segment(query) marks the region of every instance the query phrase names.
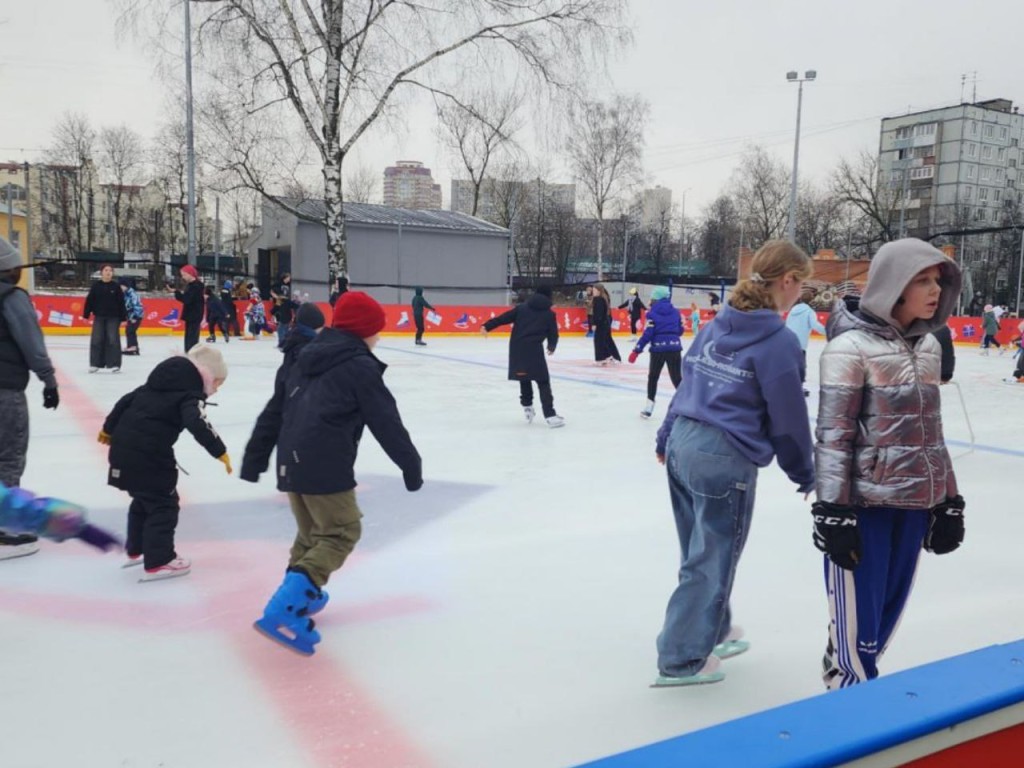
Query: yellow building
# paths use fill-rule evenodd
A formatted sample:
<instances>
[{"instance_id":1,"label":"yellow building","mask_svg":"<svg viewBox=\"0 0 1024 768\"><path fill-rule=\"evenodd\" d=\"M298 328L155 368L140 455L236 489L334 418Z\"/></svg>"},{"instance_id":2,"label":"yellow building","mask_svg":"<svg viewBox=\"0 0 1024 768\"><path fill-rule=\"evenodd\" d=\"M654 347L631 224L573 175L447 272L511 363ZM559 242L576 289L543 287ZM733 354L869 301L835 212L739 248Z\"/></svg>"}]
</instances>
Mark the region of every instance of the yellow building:
<instances>
[{"instance_id":1,"label":"yellow building","mask_svg":"<svg viewBox=\"0 0 1024 768\"><path fill-rule=\"evenodd\" d=\"M23 264L29 263L28 252L28 244L27 221L25 213L16 208L10 209L12 215L9 216L9 210L7 206L0 206L0 235L9 240L20 251ZM31 285L31 270L23 268L19 283L20 287L29 290Z\"/></svg>"}]
</instances>

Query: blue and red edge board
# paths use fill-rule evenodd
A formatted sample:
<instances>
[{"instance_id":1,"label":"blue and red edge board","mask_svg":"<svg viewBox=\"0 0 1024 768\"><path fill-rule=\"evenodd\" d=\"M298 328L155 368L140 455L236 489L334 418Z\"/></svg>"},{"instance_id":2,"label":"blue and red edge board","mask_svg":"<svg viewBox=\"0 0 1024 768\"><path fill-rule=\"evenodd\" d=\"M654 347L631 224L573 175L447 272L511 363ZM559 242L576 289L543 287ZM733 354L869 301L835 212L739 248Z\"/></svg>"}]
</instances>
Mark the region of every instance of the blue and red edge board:
<instances>
[{"instance_id":1,"label":"blue and red edge board","mask_svg":"<svg viewBox=\"0 0 1024 768\"><path fill-rule=\"evenodd\" d=\"M868 683L816 696L588 763L577 768L813 768L854 765L858 768L901 766L917 768L1006 768L1024 766L1024 640L982 649L879 678Z\"/></svg>"}]
</instances>

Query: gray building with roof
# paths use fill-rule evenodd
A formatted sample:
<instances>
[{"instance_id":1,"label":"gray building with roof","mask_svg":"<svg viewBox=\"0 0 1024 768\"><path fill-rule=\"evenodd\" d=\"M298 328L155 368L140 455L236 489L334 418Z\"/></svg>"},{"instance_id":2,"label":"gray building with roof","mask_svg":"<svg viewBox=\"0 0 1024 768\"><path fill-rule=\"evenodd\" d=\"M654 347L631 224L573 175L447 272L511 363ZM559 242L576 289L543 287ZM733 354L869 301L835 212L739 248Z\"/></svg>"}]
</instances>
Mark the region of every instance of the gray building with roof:
<instances>
[{"instance_id":1,"label":"gray building with roof","mask_svg":"<svg viewBox=\"0 0 1024 768\"><path fill-rule=\"evenodd\" d=\"M359 203L345 203L348 273L351 286L368 293L384 304L409 303L415 286L424 286L426 298L433 304L506 304L509 279L509 230L465 214L438 210L414 210ZM265 201L262 210L262 230L252 244L250 256L261 291L267 290L281 272L291 272L295 289L308 294L311 300L324 301L328 298L327 235L323 223L325 208L323 200L285 201L303 215L303 219L273 202Z\"/></svg>"}]
</instances>

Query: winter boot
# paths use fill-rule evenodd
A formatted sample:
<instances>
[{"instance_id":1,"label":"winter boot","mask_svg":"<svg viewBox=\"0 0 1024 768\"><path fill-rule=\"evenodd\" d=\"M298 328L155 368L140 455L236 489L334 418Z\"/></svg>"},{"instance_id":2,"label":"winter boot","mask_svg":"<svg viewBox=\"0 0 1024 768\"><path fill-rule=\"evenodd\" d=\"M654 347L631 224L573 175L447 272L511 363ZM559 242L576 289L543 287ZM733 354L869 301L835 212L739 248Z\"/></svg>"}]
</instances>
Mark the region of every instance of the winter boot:
<instances>
[{"instance_id":1,"label":"winter boot","mask_svg":"<svg viewBox=\"0 0 1024 768\"><path fill-rule=\"evenodd\" d=\"M319 608L323 607L327 600L326 595L319 590L303 572L288 570L284 580L265 607L263 617L254 623L254 627L269 638L302 655L312 655L315 651L315 646L321 639L313 621L308 617L311 607L317 605L317 601L322 597Z\"/></svg>"},{"instance_id":2,"label":"winter boot","mask_svg":"<svg viewBox=\"0 0 1024 768\"><path fill-rule=\"evenodd\" d=\"M650 418L652 416L655 405L655 401L648 399L644 407L641 412L642 417L646 418Z\"/></svg>"},{"instance_id":3,"label":"winter boot","mask_svg":"<svg viewBox=\"0 0 1024 768\"><path fill-rule=\"evenodd\" d=\"M710 655L702 668L694 674L680 677L660 675L651 686L655 688L700 685L714 683L724 680L726 674L719 670L721 660L715 655Z\"/></svg>"},{"instance_id":4,"label":"winter boot","mask_svg":"<svg viewBox=\"0 0 1024 768\"><path fill-rule=\"evenodd\" d=\"M524 406L524 414L525 418L528 423L532 423L535 417L535 409L531 406Z\"/></svg>"}]
</instances>

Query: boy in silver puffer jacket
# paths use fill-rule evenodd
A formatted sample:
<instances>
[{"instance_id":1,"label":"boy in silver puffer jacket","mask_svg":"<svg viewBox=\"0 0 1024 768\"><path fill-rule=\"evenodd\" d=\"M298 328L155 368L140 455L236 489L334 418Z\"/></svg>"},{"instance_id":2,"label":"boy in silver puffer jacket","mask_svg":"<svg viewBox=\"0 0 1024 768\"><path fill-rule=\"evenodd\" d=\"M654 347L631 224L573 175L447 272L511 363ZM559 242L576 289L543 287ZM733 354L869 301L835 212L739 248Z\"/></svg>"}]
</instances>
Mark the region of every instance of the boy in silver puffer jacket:
<instances>
[{"instance_id":1,"label":"boy in silver puffer jacket","mask_svg":"<svg viewBox=\"0 0 1024 768\"><path fill-rule=\"evenodd\" d=\"M825 576L831 620L823 677L829 690L847 687L878 676L877 664L898 624L911 589L921 548L941 555L955 550L963 540L963 504L943 437L939 391L941 350L931 332L945 325L961 290L961 275L956 264L933 246L914 238L884 244L873 259L859 309L853 312L838 303L827 325L829 341L820 359L820 400L816 434L817 500L814 505L814 543L825 555Z\"/></svg>"}]
</instances>

